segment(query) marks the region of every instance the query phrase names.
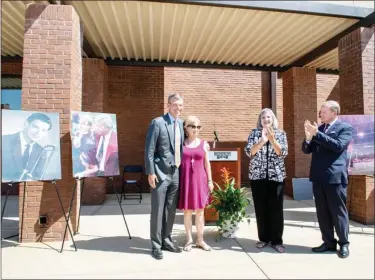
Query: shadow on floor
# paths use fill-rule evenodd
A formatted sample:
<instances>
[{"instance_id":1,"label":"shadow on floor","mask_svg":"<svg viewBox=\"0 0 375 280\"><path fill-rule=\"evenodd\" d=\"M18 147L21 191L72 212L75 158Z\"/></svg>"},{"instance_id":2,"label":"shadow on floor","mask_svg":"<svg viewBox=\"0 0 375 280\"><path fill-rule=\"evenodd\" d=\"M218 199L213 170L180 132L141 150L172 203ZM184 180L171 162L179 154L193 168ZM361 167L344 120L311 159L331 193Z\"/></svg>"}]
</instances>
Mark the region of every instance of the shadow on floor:
<instances>
[{"instance_id":1,"label":"shadow on floor","mask_svg":"<svg viewBox=\"0 0 375 280\"><path fill-rule=\"evenodd\" d=\"M284 223L285 226L297 227L302 228L313 228L317 230L319 230L319 226L305 225L306 224L301 225L301 224ZM349 229L349 234L356 234L361 235L374 236L374 232L368 233L370 232L366 232L354 231Z\"/></svg>"},{"instance_id":2,"label":"shadow on floor","mask_svg":"<svg viewBox=\"0 0 375 280\"><path fill-rule=\"evenodd\" d=\"M255 253L263 253L265 252L270 253L281 254L280 253L274 250L270 245L262 249L260 249L256 248L256 243L259 241L257 240L241 238L236 238L237 243L238 243L244 252L252 254ZM286 250L284 254L315 254L311 251L311 247L292 244L284 244L286 243L282 244L285 246Z\"/></svg>"},{"instance_id":3,"label":"shadow on floor","mask_svg":"<svg viewBox=\"0 0 375 280\"><path fill-rule=\"evenodd\" d=\"M88 250L99 251L116 252L123 253L146 254L151 254L151 244L149 239L144 239L133 235L131 240L128 236L114 236L112 237L101 237L88 240L81 240L75 241L78 250ZM74 246L72 245L69 247L74 248Z\"/></svg>"},{"instance_id":4,"label":"shadow on floor","mask_svg":"<svg viewBox=\"0 0 375 280\"><path fill-rule=\"evenodd\" d=\"M1 242L1 248L14 247L16 247L20 245L18 242L18 237L14 237L14 238L7 240L9 239L2 239ZM2 238L4 238L3 235Z\"/></svg>"}]
</instances>

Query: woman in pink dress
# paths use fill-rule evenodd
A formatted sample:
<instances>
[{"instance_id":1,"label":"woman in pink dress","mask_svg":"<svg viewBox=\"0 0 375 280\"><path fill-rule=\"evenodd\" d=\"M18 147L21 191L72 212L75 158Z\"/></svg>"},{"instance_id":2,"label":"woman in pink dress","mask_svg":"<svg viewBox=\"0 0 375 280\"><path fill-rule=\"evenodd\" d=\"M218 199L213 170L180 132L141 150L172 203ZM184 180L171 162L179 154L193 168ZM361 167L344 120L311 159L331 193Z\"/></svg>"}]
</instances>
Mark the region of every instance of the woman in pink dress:
<instances>
[{"instance_id":1,"label":"woman in pink dress","mask_svg":"<svg viewBox=\"0 0 375 280\"><path fill-rule=\"evenodd\" d=\"M195 222L197 230L197 234L196 247L204 249L202 250L210 251L211 247L205 243L203 238L204 230L204 208L209 204L209 194L213 189L213 185L211 173L211 168L208 155L209 146L208 146L207 142L198 138L199 132L201 128L200 121L196 116L189 116L184 122L184 127L186 136L184 142L182 159L180 168L181 172L180 177L180 191L179 196L178 209L184 210L184 224L187 236L187 242L183 249L186 251L190 251L193 245L192 234L192 215L194 210L196 215Z\"/></svg>"}]
</instances>

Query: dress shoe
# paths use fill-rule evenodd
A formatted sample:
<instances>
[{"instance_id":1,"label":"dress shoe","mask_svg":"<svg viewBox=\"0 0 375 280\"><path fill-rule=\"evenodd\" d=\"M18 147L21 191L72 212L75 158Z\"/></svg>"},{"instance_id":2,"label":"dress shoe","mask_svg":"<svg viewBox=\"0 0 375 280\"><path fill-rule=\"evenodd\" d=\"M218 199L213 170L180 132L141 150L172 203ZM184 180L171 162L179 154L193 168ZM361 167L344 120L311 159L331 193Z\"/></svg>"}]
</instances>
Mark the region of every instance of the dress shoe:
<instances>
[{"instance_id":1,"label":"dress shoe","mask_svg":"<svg viewBox=\"0 0 375 280\"><path fill-rule=\"evenodd\" d=\"M337 249L335 245L333 246L329 246L325 243L324 243L318 247L316 247L312 248L312 251L316 253L322 253L328 251L336 251Z\"/></svg>"},{"instance_id":2,"label":"dress shoe","mask_svg":"<svg viewBox=\"0 0 375 280\"><path fill-rule=\"evenodd\" d=\"M338 255L341 258L347 258L349 255L349 249L348 245L342 245L339 250Z\"/></svg>"},{"instance_id":3,"label":"dress shoe","mask_svg":"<svg viewBox=\"0 0 375 280\"><path fill-rule=\"evenodd\" d=\"M152 251L152 255L155 259L159 260L163 259L163 254L161 250L159 249L153 249Z\"/></svg>"},{"instance_id":4,"label":"dress shoe","mask_svg":"<svg viewBox=\"0 0 375 280\"><path fill-rule=\"evenodd\" d=\"M182 251L182 249L178 247L173 245L166 244L162 246L161 249L164 250L170 251L176 253L181 253Z\"/></svg>"}]
</instances>

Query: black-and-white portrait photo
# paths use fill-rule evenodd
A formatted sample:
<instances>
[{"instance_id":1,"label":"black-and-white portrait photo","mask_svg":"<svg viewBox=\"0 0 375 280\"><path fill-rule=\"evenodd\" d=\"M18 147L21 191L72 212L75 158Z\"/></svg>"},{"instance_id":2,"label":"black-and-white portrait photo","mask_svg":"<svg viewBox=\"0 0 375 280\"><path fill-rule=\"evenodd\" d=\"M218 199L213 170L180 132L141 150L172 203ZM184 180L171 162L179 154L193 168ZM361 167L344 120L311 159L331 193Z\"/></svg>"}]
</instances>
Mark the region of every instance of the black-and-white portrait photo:
<instances>
[{"instance_id":1,"label":"black-and-white portrait photo","mask_svg":"<svg viewBox=\"0 0 375 280\"><path fill-rule=\"evenodd\" d=\"M59 113L53 113L37 112L14 110L2 110L2 182L22 182L26 181L55 180L61 179L61 166Z\"/></svg>"}]
</instances>

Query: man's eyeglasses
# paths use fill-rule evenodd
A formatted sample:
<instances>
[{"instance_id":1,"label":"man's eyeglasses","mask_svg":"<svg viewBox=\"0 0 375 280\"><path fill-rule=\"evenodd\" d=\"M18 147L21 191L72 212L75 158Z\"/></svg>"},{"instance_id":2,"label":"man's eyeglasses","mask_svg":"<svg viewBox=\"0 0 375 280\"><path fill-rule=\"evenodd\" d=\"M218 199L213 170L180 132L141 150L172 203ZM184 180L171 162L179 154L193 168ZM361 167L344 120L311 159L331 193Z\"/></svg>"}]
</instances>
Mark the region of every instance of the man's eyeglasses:
<instances>
[{"instance_id":1,"label":"man's eyeglasses","mask_svg":"<svg viewBox=\"0 0 375 280\"><path fill-rule=\"evenodd\" d=\"M200 130L201 128L201 126L189 125L187 125L187 127L191 127L191 128Z\"/></svg>"}]
</instances>

